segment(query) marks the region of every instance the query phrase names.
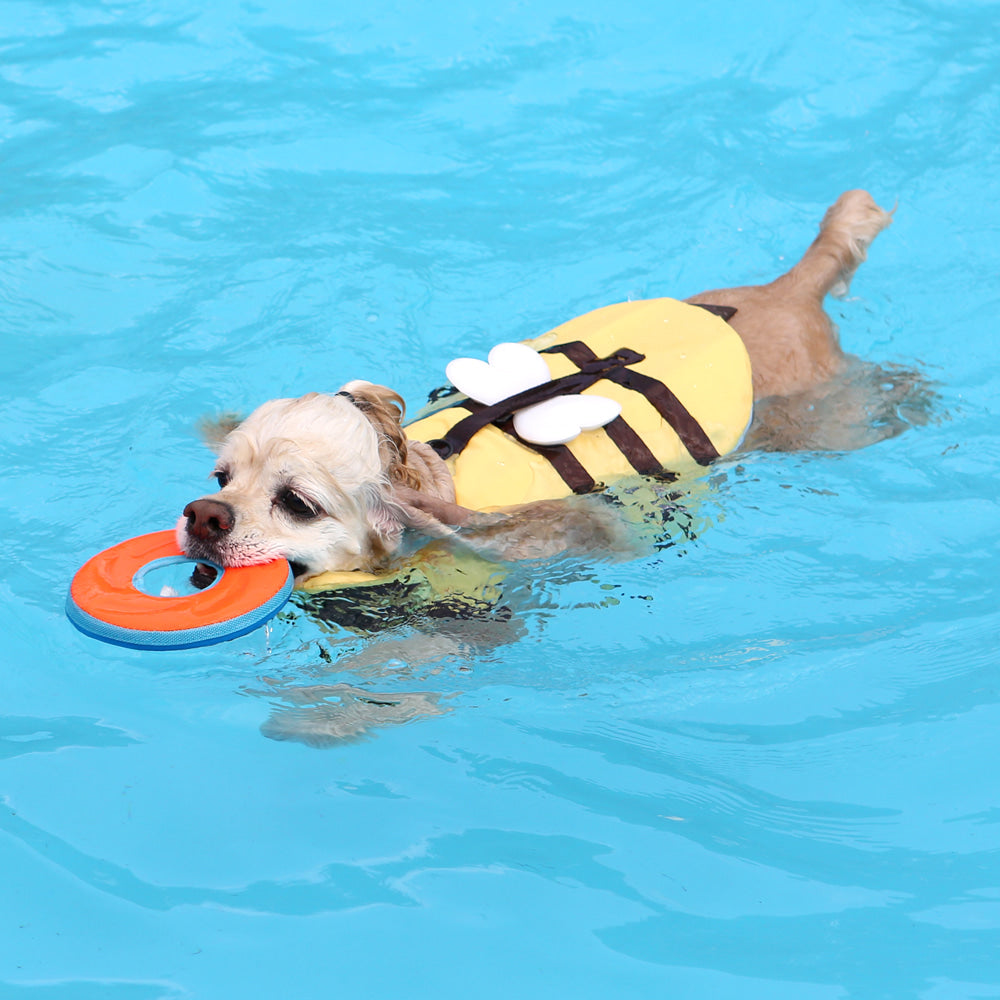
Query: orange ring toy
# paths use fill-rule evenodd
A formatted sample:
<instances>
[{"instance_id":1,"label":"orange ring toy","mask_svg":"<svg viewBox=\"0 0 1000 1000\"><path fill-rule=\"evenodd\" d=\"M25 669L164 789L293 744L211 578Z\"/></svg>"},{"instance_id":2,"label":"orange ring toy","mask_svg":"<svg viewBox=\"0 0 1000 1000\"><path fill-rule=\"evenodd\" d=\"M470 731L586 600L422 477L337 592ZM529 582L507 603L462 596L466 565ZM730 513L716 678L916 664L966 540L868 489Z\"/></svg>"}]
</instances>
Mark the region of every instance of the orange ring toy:
<instances>
[{"instance_id":1,"label":"orange ring toy","mask_svg":"<svg viewBox=\"0 0 1000 1000\"><path fill-rule=\"evenodd\" d=\"M293 572L285 559L253 566L226 568L211 563L218 573L215 581L201 591L180 596L158 596L139 589L146 574L175 564L205 562L186 558L179 548L173 531L166 530L131 538L101 552L86 562L74 576L67 600L67 614L72 624L87 635L118 645L141 649L182 649L224 641L250 632L267 621L286 604L293 587Z\"/></svg>"}]
</instances>

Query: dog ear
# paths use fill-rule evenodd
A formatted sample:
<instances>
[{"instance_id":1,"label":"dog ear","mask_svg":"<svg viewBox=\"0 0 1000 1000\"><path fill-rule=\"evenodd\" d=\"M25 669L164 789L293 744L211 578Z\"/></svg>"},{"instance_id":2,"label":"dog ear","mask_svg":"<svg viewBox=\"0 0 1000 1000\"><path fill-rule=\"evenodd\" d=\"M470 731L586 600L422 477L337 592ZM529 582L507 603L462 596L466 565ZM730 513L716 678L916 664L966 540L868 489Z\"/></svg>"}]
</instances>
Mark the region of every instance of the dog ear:
<instances>
[{"instance_id":1,"label":"dog ear","mask_svg":"<svg viewBox=\"0 0 1000 1000\"><path fill-rule=\"evenodd\" d=\"M398 548L406 525L401 511L385 487L372 485L366 492L365 503L366 517L369 529L367 541L367 562L374 567L380 567L386 565Z\"/></svg>"},{"instance_id":2,"label":"dog ear","mask_svg":"<svg viewBox=\"0 0 1000 1000\"><path fill-rule=\"evenodd\" d=\"M431 538L450 538L455 536L457 529L473 512L419 492L402 484L395 484L387 490L382 488L372 491L366 502L368 522L383 550L381 555L386 556L396 551L404 528L415 530ZM484 517L491 517L496 515L480 515ZM453 512L457 512L460 516L456 517Z\"/></svg>"},{"instance_id":3,"label":"dog ear","mask_svg":"<svg viewBox=\"0 0 1000 1000\"><path fill-rule=\"evenodd\" d=\"M225 439L243 420L241 415L230 412L226 412L210 417L203 417L197 424L198 433L206 445L214 452L218 453Z\"/></svg>"},{"instance_id":4,"label":"dog ear","mask_svg":"<svg viewBox=\"0 0 1000 1000\"><path fill-rule=\"evenodd\" d=\"M419 476L407 466L407 439L401 423L405 413L405 403L399 395L386 387L359 380L347 383L340 392L349 397L371 422L378 434L380 455L384 472L392 483L402 483L417 489L420 485Z\"/></svg>"}]
</instances>

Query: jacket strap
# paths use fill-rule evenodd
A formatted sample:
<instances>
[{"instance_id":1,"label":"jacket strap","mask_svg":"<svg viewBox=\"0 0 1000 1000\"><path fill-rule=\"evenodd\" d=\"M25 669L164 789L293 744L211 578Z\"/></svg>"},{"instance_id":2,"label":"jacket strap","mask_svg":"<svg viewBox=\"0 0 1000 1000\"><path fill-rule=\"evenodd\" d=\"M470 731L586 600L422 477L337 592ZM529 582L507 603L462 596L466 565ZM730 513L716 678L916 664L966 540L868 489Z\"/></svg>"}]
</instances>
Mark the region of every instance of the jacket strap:
<instances>
[{"instance_id":1,"label":"jacket strap","mask_svg":"<svg viewBox=\"0 0 1000 1000\"><path fill-rule=\"evenodd\" d=\"M579 366L580 370L523 391L489 406L476 407L474 411L454 425L444 437L427 442L443 459L462 451L477 432L489 424L504 422L520 409L561 396L576 394L632 364L642 361L645 356L628 349L621 349L603 360L593 356Z\"/></svg>"},{"instance_id":2,"label":"jacket strap","mask_svg":"<svg viewBox=\"0 0 1000 1000\"><path fill-rule=\"evenodd\" d=\"M599 486L569 448L564 445L543 446L524 441L516 433L513 426L512 414L507 417L493 421L499 428L547 460L573 493L584 494L595 491ZM466 417L443 439L437 439L427 442L441 457L445 458L460 451L465 446L460 439L465 436L465 428L459 437L453 433L460 424L465 424ZM477 415L488 408L470 399L464 399L461 403L455 404L469 411L471 415Z\"/></svg>"},{"instance_id":3,"label":"jacket strap","mask_svg":"<svg viewBox=\"0 0 1000 1000\"><path fill-rule=\"evenodd\" d=\"M628 368L622 368L607 372L605 377L627 388L641 393L673 429L691 456L698 464L706 466L719 457L719 453L702 427L668 386L658 380ZM577 366L582 368L593 362L596 356L590 347L581 341L546 348L542 353L562 353ZM633 462L630 453L615 441L637 471L645 473L655 470L640 468ZM646 465L652 456L646 448L646 456L638 455L636 459ZM636 440L642 440L632 431Z\"/></svg>"}]
</instances>

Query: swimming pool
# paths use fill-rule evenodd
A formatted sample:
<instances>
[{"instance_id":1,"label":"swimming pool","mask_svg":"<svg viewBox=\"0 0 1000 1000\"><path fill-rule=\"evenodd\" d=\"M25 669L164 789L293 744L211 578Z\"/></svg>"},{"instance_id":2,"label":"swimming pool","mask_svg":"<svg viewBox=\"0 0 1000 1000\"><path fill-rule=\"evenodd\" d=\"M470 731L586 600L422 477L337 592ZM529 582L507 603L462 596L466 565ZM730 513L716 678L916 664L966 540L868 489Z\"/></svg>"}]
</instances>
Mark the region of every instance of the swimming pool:
<instances>
[{"instance_id":1,"label":"swimming pool","mask_svg":"<svg viewBox=\"0 0 1000 1000\"><path fill-rule=\"evenodd\" d=\"M565 3L354 7L316 3L32 2L2 6L2 441L7 642L1 668L2 995L21 999L421 996L944 998L1000 996L1000 797L996 775L998 708L997 309L1000 299L999 3L780 4L763 17L746 4ZM830 303L848 349L882 361L919 361L942 388L936 421L854 455L758 455L713 469L699 512L710 523L695 539L623 566L556 561L543 576L515 570L504 587L521 632L498 646L468 631L443 651L406 632L367 637L290 611L269 629L217 647L154 655L101 645L73 631L62 611L70 575L89 554L129 535L170 526L212 468L193 428L202 415L369 376L394 386L416 407L453 356L537 333L588 309L623 299L770 279L809 243L825 205L854 185L899 208L844 301ZM303 717L325 719L331 738L314 747L289 737ZM358 706L384 707L383 725L350 741Z\"/></svg>"}]
</instances>

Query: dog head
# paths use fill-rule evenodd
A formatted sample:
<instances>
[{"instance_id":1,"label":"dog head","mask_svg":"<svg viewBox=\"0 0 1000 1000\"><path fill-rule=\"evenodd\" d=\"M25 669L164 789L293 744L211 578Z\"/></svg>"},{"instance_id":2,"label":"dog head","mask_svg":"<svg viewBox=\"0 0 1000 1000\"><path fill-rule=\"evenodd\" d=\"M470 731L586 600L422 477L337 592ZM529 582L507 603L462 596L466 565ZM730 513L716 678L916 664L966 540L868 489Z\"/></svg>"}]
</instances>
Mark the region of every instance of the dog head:
<instances>
[{"instance_id":1,"label":"dog head","mask_svg":"<svg viewBox=\"0 0 1000 1000\"><path fill-rule=\"evenodd\" d=\"M312 393L296 399L278 399L265 403L217 441L217 460L213 473L220 491L188 503L176 528L179 544L188 557L214 562L225 567L252 565L283 557L292 563L297 580L327 571L379 568L398 545L407 517L404 507L394 501L392 491L396 484L448 494L450 476L420 446L408 443L401 426L404 407L400 397L384 387L355 381L335 395Z\"/></svg>"}]
</instances>

